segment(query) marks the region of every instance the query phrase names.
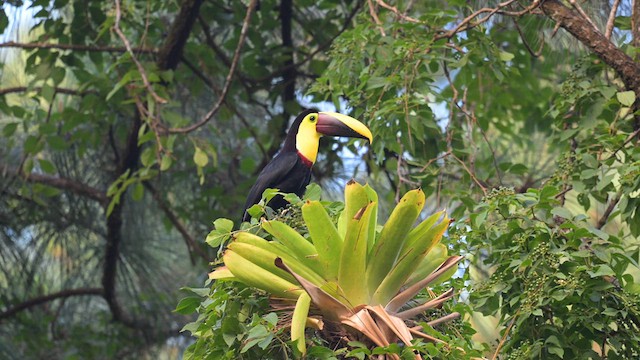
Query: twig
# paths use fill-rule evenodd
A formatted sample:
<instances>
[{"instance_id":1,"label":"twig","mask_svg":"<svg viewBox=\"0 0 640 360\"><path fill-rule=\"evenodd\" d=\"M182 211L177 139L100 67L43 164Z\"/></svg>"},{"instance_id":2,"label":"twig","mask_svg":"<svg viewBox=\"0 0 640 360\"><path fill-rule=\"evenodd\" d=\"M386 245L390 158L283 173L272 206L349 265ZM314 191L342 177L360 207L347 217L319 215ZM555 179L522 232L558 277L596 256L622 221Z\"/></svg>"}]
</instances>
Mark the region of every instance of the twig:
<instances>
[{"instance_id":1,"label":"twig","mask_svg":"<svg viewBox=\"0 0 640 360\"><path fill-rule=\"evenodd\" d=\"M458 312L454 312L447 315L437 319L428 322L427 324L432 327L434 327L442 323L457 319L462 315Z\"/></svg>"},{"instance_id":2,"label":"twig","mask_svg":"<svg viewBox=\"0 0 640 360\"><path fill-rule=\"evenodd\" d=\"M225 105L230 108L243 124L247 130L254 138L263 156L263 159L268 160L268 155L266 150L259 138L253 127L249 125L249 123L244 115L232 104L225 98ZM188 68L210 88L216 92L220 94L220 90L214 85L212 80L207 77L204 73L188 60L184 56L181 60Z\"/></svg>"},{"instance_id":3,"label":"twig","mask_svg":"<svg viewBox=\"0 0 640 360\"><path fill-rule=\"evenodd\" d=\"M246 13L241 30L240 37L235 51L234 56L221 93L217 101L209 112L198 122L189 126L181 128L174 128L168 129L169 133L188 133L197 129L206 124L218 111L225 100L225 98L230 88L234 74L240 58L240 53L246 39L251 18L257 4L257 0L251 0Z\"/></svg>"},{"instance_id":4,"label":"twig","mask_svg":"<svg viewBox=\"0 0 640 360\"><path fill-rule=\"evenodd\" d=\"M298 67L308 62L314 58L319 52L324 50L332 44L334 40L348 29L351 22L354 17L358 12L363 2L359 0L354 7L345 20L343 26L333 37L317 47L314 51L310 53L303 59L298 62L291 65L287 65L264 77L253 79L251 80L258 82L270 81L274 78L279 76L286 71L291 67Z\"/></svg>"},{"instance_id":5,"label":"twig","mask_svg":"<svg viewBox=\"0 0 640 360\"><path fill-rule=\"evenodd\" d=\"M493 164L495 169L498 176L499 182L501 186L503 185L503 181L501 172L500 171L497 161L497 157L492 145L481 126L477 126L488 147L492 155ZM474 115L473 119L475 123L476 119Z\"/></svg>"},{"instance_id":6,"label":"twig","mask_svg":"<svg viewBox=\"0 0 640 360\"><path fill-rule=\"evenodd\" d=\"M620 2L620 0L614 0L607 22L605 32L605 37L610 40L611 38L614 26L615 18Z\"/></svg>"},{"instance_id":7,"label":"twig","mask_svg":"<svg viewBox=\"0 0 640 360\"><path fill-rule=\"evenodd\" d=\"M513 318L511 322L505 331L505 332L498 345L495 352L492 357L491 360L496 360L501 349L505 342L507 337L515 322L519 314L520 310L519 308L518 311L515 313Z\"/></svg>"},{"instance_id":8,"label":"twig","mask_svg":"<svg viewBox=\"0 0 640 360\"><path fill-rule=\"evenodd\" d=\"M153 198L158 204L160 208L182 236L186 244L188 249L191 248L195 252L203 259L207 262L212 261L207 254L197 243L194 238L189 232L178 216L164 200L156 190L149 182L145 181L143 184L151 193ZM192 265L194 261L192 257Z\"/></svg>"},{"instance_id":9,"label":"twig","mask_svg":"<svg viewBox=\"0 0 640 360\"><path fill-rule=\"evenodd\" d=\"M73 44L64 44L42 43L20 43L12 41L0 43L0 48L9 47L27 49L47 49L70 50L78 51L99 52L116 52L120 53L129 51L124 47L102 46L96 46ZM158 53L158 49L140 48L133 48L132 50L137 53L154 54Z\"/></svg>"},{"instance_id":10,"label":"twig","mask_svg":"<svg viewBox=\"0 0 640 360\"><path fill-rule=\"evenodd\" d=\"M621 192L618 192L614 198L609 202L607 207L605 211L598 221L596 227L598 229L602 229L607 222L609 217L613 211L613 210L620 200L621 198Z\"/></svg>"},{"instance_id":11,"label":"twig","mask_svg":"<svg viewBox=\"0 0 640 360\"><path fill-rule=\"evenodd\" d=\"M374 6L372 0L367 0L369 7L369 12L374 21L378 27L381 34L384 38L386 34L383 27L381 22L377 15L376 10L375 12Z\"/></svg>"},{"instance_id":12,"label":"twig","mask_svg":"<svg viewBox=\"0 0 640 360\"><path fill-rule=\"evenodd\" d=\"M517 18L513 17L515 18L512 18L515 26L522 41L525 47L532 57L536 58L540 57L541 54L545 44L544 40L541 42L540 47L537 51L533 51L529 43L526 39L524 34L517 20ZM544 36L544 33L541 35Z\"/></svg>"},{"instance_id":13,"label":"twig","mask_svg":"<svg viewBox=\"0 0 640 360\"><path fill-rule=\"evenodd\" d=\"M629 135L628 136L625 140L622 145L621 145L611 154L607 160L608 160L616 156L617 152L618 152L622 149L629 143L639 134L640 134L640 128L639 128Z\"/></svg>"},{"instance_id":14,"label":"twig","mask_svg":"<svg viewBox=\"0 0 640 360\"><path fill-rule=\"evenodd\" d=\"M595 24L582 8L579 3L575 0L569 0L569 2L578 12L578 13L598 31L600 31L599 30Z\"/></svg>"},{"instance_id":15,"label":"twig","mask_svg":"<svg viewBox=\"0 0 640 360\"><path fill-rule=\"evenodd\" d=\"M433 40L437 40L445 38L451 38L460 31L464 31L477 26L487 21L495 14L500 14L510 16L520 16L532 11L541 4L540 0L534 0L531 5L520 11L516 11L514 12L501 10L515 2L517 0L509 0L499 4L494 8L483 8L476 11L464 19L455 27L452 30L444 32L435 36ZM483 13L489 13L489 14L473 23L470 22Z\"/></svg>"},{"instance_id":16,"label":"twig","mask_svg":"<svg viewBox=\"0 0 640 360\"><path fill-rule=\"evenodd\" d=\"M419 171L419 172L423 172L429 166L434 162L436 161L444 158L451 154L451 150L449 150L444 153L436 157L429 160Z\"/></svg>"},{"instance_id":17,"label":"twig","mask_svg":"<svg viewBox=\"0 0 640 360\"><path fill-rule=\"evenodd\" d=\"M149 81L144 68L140 62L137 59L133 50L130 43L120 28L121 13L120 4L120 0L115 0L115 4L116 10L115 20L113 28L116 33L124 44L127 51L136 65L140 74L142 80L145 86L152 96L156 102L163 104L168 102L167 100L160 97L153 89Z\"/></svg>"},{"instance_id":18,"label":"twig","mask_svg":"<svg viewBox=\"0 0 640 360\"><path fill-rule=\"evenodd\" d=\"M453 158L459 162L467 173L468 173L474 182L480 187L484 194L485 195L487 194L487 190L485 186L477 179L475 175L466 165L463 161L453 154L451 154Z\"/></svg>"},{"instance_id":19,"label":"twig","mask_svg":"<svg viewBox=\"0 0 640 360\"><path fill-rule=\"evenodd\" d=\"M377 4L393 12L398 18L414 23L422 23L421 21L414 18L408 16L403 13L400 12L397 8L386 3L382 0L376 0Z\"/></svg>"}]
</instances>

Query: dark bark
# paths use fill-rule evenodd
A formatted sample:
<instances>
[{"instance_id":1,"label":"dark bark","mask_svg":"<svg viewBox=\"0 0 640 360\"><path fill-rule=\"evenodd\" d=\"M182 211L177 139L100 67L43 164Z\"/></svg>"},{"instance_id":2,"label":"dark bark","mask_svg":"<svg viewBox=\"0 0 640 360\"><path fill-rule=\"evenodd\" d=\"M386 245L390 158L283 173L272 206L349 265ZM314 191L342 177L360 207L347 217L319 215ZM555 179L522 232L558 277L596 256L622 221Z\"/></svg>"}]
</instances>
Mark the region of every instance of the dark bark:
<instances>
[{"instance_id":1,"label":"dark bark","mask_svg":"<svg viewBox=\"0 0 640 360\"><path fill-rule=\"evenodd\" d=\"M9 309L0 313L0 321L15 315L19 312L41 304L43 304L58 299L66 298L74 296L99 296L103 295L103 290L100 288L81 288L79 289L73 289L65 290L55 293L34 298L28 300L9 308Z\"/></svg>"},{"instance_id":2,"label":"dark bark","mask_svg":"<svg viewBox=\"0 0 640 360\"><path fill-rule=\"evenodd\" d=\"M633 0L631 20L631 25L632 37L633 41L632 44L636 49L640 47L640 0ZM634 121L634 131L640 129L640 115L636 115ZM640 105L638 104L640 101L636 100L633 110L637 113L639 109ZM640 53L636 53L635 59L637 63L640 59ZM636 97L640 96L640 93L636 92ZM640 141L640 136L637 136L637 141Z\"/></svg>"},{"instance_id":3,"label":"dark bark","mask_svg":"<svg viewBox=\"0 0 640 360\"><path fill-rule=\"evenodd\" d=\"M281 30L282 44L286 59L283 64L285 69L282 74L283 78L282 84L284 86L282 95L283 109L282 117L284 122L281 125L280 133L283 139L286 134L288 127L288 120L292 114L288 112L288 107L295 102L296 69L294 65L294 51L292 33L293 7L292 0L281 0L279 12L281 23ZM276 148L281 144L275 144Z\"/></svg>"},{"instance_id":4,"label":"dark bark","mask_svg":"<svg viewBox=\"0 0 640 360\"><path fill-rule=\"evenodd\" d=\"M161 195L149 182L145 182L144 185L150 192L160 208L182 236L189 250L195 252L206 262L212 261L204 250L200 246L189 232L184 223L180 219L170 206L170 205L165 202ZM192 256L191 260L192 264L196 263Z\"/></svg>"},{"instance_id":5,"label":"dark bark","mask_svg":"<svg viewBox=\"0 0 640 360\"><path fill-rule=\"evenodd\" d=\"M122 239L122 228L123 220L122 215L124 203L126 200L126 196L121 196L119 203L113 207L112 213L107 217L107 231L105 252L102 283L104 290L104 297L108 304L114 320L121 322L127 326L136 327L136 323L126 315L120 306L117 299L116 288L117 266L120 254L119 249ZM139 114L136 113L127 141L121 162L118 166L117 176L121 176L128 171L131 175L137 169L141 150L138 144L138 135L142 122Z\"/></svg>"},{"instance_id":6,"label":"dark bark","mask_svg":"<svg viewBox=\"0 0 640 360\"><path fill-rule=\"evenodd\" d=\"M92 187L75 180L71 179L35 173L24 174L20 173L16 170L11 169L0 163L0 173L8 173L14 175L19 175L24 180L28 182L37 183L47 185L61 190L68 191L77 195L89 198L98 202L103 205L106 203L107 199L106 194L98 189Z\"/></svg>"},{"instance_id":7,"label":"dark bark","mask_svg":"<svg viewBox=\"0 0 640 360\"><path fill-rule=\"evenodd\" d=\"M12 41L0 43L0 48L9 47L28 49L47 49L70 50L77 51L100 52L125 52L128 50L124 47L120 47L91 45L65 44L43 43L19 43ZM148 53L152 54L157 52L157 49L139 48L134 48L134 53Z\"/></svg>"},{"instance_id":8,"label":"dark bark","mask_svg":"<svg viewBox=\"0 0 640 360\"><path fill-rule=\"evenodd\" d=\"M104 297L108 304L114 320L118 321L128 326L136 328L146 326L135 321L127 315L118 302L116 282L117 276L117 268L120 255L120 246L122 241L123 207L127 198L122 193L119 203L114 206L107 219L107 231L102 282L104 290ZM174 21L165 42L161 48L157 64L160 70L166 70L175 69L180 60L182 52L190 33L202 2L201 0L186 0ZM143 122L142 115L138 110L134 116L121 160L117 167L116 178L128 172L132 174L138 169L141 150L138 144L138 134Z\"/></svg>"},{"instance_id":9,"label":"dark bark","mask_svg":"<svg viewBox=\"0 0 640 360\"><path fill-rule=\"evenodd\" d=\"M541 8L545 14L558 23L563 28L573 35L578 40L586 46L615 71L622 80L627 88L636 92L636 94L640 94L640 69L633 59L627 55L613 44L601 33L575 11L562 4L559 0L546 0L541 3Z\"/></svg>"},{"instance_id":10,"label":"dark bark","mask_svg":"<svg viewBox=\"0 0 640 360\"><path fill-rule=\"evenodd\" d=\"M97 94L97 91L93 90L83 90L81 91L73 89L54 87L55 94L61 94L72 95L83 96L87 94ZM14 87L0 89L0 96L11 93L22 92L29 91L29 90L38 92L42 90L42 87L36 87L30 88L22 86Z\"/></svg>"},{"instance_id":11,"label":"dark bark","mask_svg":"<svg viewBox=\"0 0 640 360\"><path fill-rule=\"evenodd\" d=\"M198 15L202 0L184 0L179 13L175 19L171 31L167 37L165 43L159 51L158 65L161 70L175 69L180 61L183 49L190 34L194 23Z\"/></svg>"}]
</instances>

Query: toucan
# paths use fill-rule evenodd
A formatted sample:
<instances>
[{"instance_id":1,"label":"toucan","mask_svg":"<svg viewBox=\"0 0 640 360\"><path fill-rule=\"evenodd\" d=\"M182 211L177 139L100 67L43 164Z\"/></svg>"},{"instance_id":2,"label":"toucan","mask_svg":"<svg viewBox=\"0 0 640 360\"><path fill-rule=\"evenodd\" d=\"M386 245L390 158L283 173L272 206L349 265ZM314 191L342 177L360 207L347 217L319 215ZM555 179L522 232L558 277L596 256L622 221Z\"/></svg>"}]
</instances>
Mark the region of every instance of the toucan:
<instances>
[{"instance_id":1,"label":"toucan","mask_svg":"<svg viewBox=\"0 0 640 360\"><path fill-rule=\"evenodd\" d=\"M288 132L281 150L261 171L255 183L249 192L244 208L243 221L248 221L250 217L246 210L260 201L263 193L268 188L278 189L283 193L294 193L301 197L310 181L312 167L316 160L318 151L320 137L324 135L367 139L371 144L372 138L371 131L362 123L349 116L332 112L320 112L313 110L304 110L293 122ZM282 196L278 195L271 199L267 205L273 209L280 209L285 207L287 203Z\"/></svg>"}]
</instances>

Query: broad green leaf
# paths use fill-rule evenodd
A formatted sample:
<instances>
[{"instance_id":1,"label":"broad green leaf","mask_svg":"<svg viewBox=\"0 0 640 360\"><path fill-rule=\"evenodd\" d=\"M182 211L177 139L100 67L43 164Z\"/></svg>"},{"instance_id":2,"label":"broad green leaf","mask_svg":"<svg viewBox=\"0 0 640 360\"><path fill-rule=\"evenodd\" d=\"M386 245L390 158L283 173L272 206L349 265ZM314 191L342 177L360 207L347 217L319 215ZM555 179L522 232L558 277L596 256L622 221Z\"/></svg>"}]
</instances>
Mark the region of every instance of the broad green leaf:
<instances>
[{"instance_id":1,"label":"broad green leaf","mask_svg":"<svg viewBox=\"0 0 640 360\"><path fill-rule=\"evenodd\" d=\"M340 266L338 276L338 285L343 291L350 306L354 307L358 305L368 303L369 297L369 290L367 287L367 283L362 277L366 273L369 230L369 224L372 219L372 215L377 206L377 202L371 202L364 208L360 209L354 217L348 220L346 234L343 245L340 261Z\"/></svg>"},{"instance_id":2,"label":"broad green leaf","mask_svg":"<svg viewBox=\"0 0 640 360\"><path fill-rule=\"evenodd\" d=\"M317 251L319 260L323 269L323 274L328 281L337 280L341 254L343 246L343 240L325 209L319 201L307 201L302 207L302 215L309 231L310 236Z\"/></svg>"},{"instance_id":3,"label":"broad green leaf","mask_svg":"<svg viewBox=\"0 0 640 360\"><path fill-rule=\"evenodd\" d=\"M202 168L206 166L208 164L209 160L208 156L201 148L197 147L195 147L195 151L193 157L194 162L198 167Z\"/></svg>"},{"instance_id":4,"label":"broad green leaf","mask_svg":"<svg viewBox=\"0 0 640 360\"><path fill-rule=\"evenodd\" d=\"M630 107L634 103L636 99L636 95L634 91L631 90L629 91L620 92L616 93L616 97L621 104L625 106Z\"/></svg>"},{"instance_id":5,"label":"broad green leaf","mask_svg":"<svg viewBox=\"0 0 640 360\"><path fill-rule=\"evenodd\" d=\"M504 62L507 62L512 60L515 56L514 54L504 51L500 51L499 54L500 60Z\"/></svg>"}]
</instances>

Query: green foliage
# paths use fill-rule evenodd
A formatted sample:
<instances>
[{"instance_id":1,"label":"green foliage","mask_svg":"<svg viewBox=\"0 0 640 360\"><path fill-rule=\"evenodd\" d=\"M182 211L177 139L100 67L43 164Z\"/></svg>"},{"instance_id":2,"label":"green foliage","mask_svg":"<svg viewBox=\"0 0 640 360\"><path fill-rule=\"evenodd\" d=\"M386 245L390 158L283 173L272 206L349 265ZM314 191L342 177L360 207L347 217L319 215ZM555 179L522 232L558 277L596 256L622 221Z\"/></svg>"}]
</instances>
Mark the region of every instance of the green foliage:
<instances>
[{"instance_id":1,"label":"green foliage","mask_svg":"<svg viewBox=\"0 0 640 360\"><path fill-rule=\"evenodd\" d=\"M0 358L133 357L156 357L158 351L180 352L184 342L175 328L189 319L179 312L173 313L180 285L196 283L214 254L203 241L211 220L224 215L234 221L256 174L256 168L279 149L291 115L302 108L295 100L282 109L285 83L295 82L301 89L322 71L328 60L319 47L328 45L341 27L354 5L338 6L332 1L294 3L288 16L280 16L276 0L261 1L248 27L249 32L225 100L210 122L196 131L176 134L165 130L197 123L218 99L236 49L248 2L102 1L57 0L53 1L4 1L0 7L0 84L0 288L0 314L49 295L63 294L65 290L109 288L100 295L54 296L4 319L0 332ZM179 30L181 7L200 3L193 25ZM281 27L285 19L292 21L293 50L282 46ZM282 70L293 58L310 57L295 66L294 73L305 74L290 80L282 78ZM213 232L207 242L215 246L224 245L228 224L216 223L219 238ZM172 47L176 38L187 39L184 47L168 55L159 50ZM341 167L337 157L323 160L328 174ZM176 60L176 67L163 68L161 60ZM115 28L116 24L133 51L129 52ZM190 301L180 304L182 313L190 311ZM81 328L87 328L86 340L78 341ZM305 21L293 21L293 14L304 14Z\"/></svg>"},{"instance_id":2,"label":"green foliage","mask_svg":"<svg viewBox=\"0 0 640 360\"><path fill-rule=\"evenodd\" d=\"M457 236L464 236L470 252L478 254L480 267L490 269L491 275L474 286L471 292L473 308L486 314L500 314L506 323L512 324L508 331L509 341L504 353L527 352L527 357L560 358L579 358L600 357L591 348L592 343L607 344L609 358L625 359L638 357L640 347L640 294L634 286L633 278L626 273L629 266L637 266L637 253L628 253L620 238L606 233L589 224L584 215L572 216L570 211L560 205L557 188L547 186L539 190L532 189L525 193L515 194L511 188L492 191L469 217L460 221ZM472 230L466 231L467 220Z\"/></svg>"},{"instance_id":3,"label":"green foliage","mask_svg":"<svg viewBox=\"0 0 640 360\"><path fill-rule=\"evenodd\" d=\"M229 232L234 223L226 219L215 220L214 237L233 235L222 258L223 262L209 276L210 293L206 289L185 289L191 293L177 304L176 312L198 311L198 321L185 326L198 339L189 351L196 358L213 356L212 348L218 351L215 356L240 356L256 344L270 356L271 351L285 351L306 354L307 342L319 344L310 348L308 356L322 356L322 345L335 349L325 354L328 358L342 354L359 358L383 354L400 354L402 358L413 357L415 352L431 356L470 357L478 351L469 347L468 337L458 337L459 333L471 334L472 330L449 325L444 328L457 334L445 336L450 342L439 340L443 335L426 322L423 314L428 311L428 318L438 323L448 313L433 309L437 306L417 307L434 299L433 293L420 292L426 286L432 287L447 280L456 270L460 257L447 255L446 246L442 252L438 244L450 221L446 216L438 223L443 213L437 213L410 229L424 204L424 194L418 189L407 193L378 233L373 209L377 209L377 194L369 187L350 180L345 189L345 205L326 204L329 209L344 208L340 217L331 216L320 201L307 200L281 212L274 220L262 220L261 226L268 234L253 228ZM271 296L268 308L251 309L253 317L249 323L241 318L228 318L243 330L235 337L241 344L229 341L228 326L219 325L222 317L229 317L229 305L238 304L244 308L256 303L245 295L231 296L225 283L231 279L268 292ZM279 349L285 341L271 342L281 335L282 329L289 329L295 347ZM274 324L280 319L278 329L265 327L255 319L275 316ZM426 335L417 330L411 336L404 321L418 321ZM380 267L385 267L388 274L379 279L374 277L364 282ZM435 263L431 270L421 273L415 263ZM299 224L299 219L282 216L301 211L305 223ZM440 302L450 299L452 290L447 289ZM336 225L347 219L343 235ZM317 186L310 187L311 197L320 192ZM275 191L265 191L264 202ZM392 244L398 256L390 256ZM330 330L321 332L323 322ZM353 339L346 345L342 339ZM424 285L418 287L412 286L419 282ZM459 311L470 312L463 307Z\"/></svg>"},{"instance_id":4,"label":"green foliage","mask_svg":"<svg viewBox=\"0 0 640 360\"><path fill-rule=\"evenodd\" d=\"M638 93L622 82L618 72L565 31L541 11L506 17L500 13L523 10L517 1L495 13L482 12L455 35L452 31L480 6L469 1L386 1L391 9L367 1L293 1L290 17L282 16L279 0L261 0L253 16L226 99L207 125L185 134L166 131L196 123L218 99L236 49L249 1L203 1L176 68L161 70L159 49L165 46L183 2L121 0L120 29L135 51L121 51L123 42L116 32L115 2L67 0L29 2L10 0L0 7L0 30L4 41L31 43L0 48L0 276L2 314L33 299L66 290L104 287L107 253L118 239L115 274L116 303L97 295L64 297L30 307L2 320L0 350L1 358L111 358L151 356L169 343L167 339L195 308L201 315L187 330L201 329L187 356L198 358L281 358L292 355L282 328L273 324L265 296L254 299L244 287L215 283L216 292L191 291L172 314L179 286L197 281L212 256L226 246L258 167L278 150L290 118L308 102L327 101L367 123L375 136L372 149L358 149L350 142L323 139L313 174L328 198L336 198L337 189L350 177L364 177L379 190L379 218L385 218L403 193L419 186L427 196L428 212L443 210L458 221L446 244L450 252L466 254L466 271L453 280L454 288L466 290L448 310L476 319L477 311L498 316L501 334L481 334L474 346L468 343L473 330L463 323L443 330L453 348L436 350L432 344L417 344L429 357L461 347L469 354L513 359L599 357L598 347L604 347L608 358L638 357L637 303L640 290L640 148L638 144ZM316 337L308 355L315 358L370 357L373 352L409 353L406 348L371 349L342 343L335 352ZM632 15L622 8L615 17L612 44L633 57ZM608 5L585 1L581 6L604 34ZM250 213L302 225L299 208L277 215L261 203ZM339 220L338 231L345 230L340 203L323 202L332 220ZM282 46L285 19L291 20L292 47ZM319 200L318 187L311 187L305 197ZM366 166L348 157L349 153L365 157ZM114 304L133 322L117 318ZM289 201L300 206L304 200L286 194ZM237 311L248 305L253 316ZM255 222L242 228L256 232Z\"/></svg>"},{"instance_id":5,"label":"green foliage","mask_svg":"<svg viewBox=\"0 0 640 360\"><path fill-rule=\"evenodd\" d=\"M179 303L184 304L185 299L194 299L197 304L199 315L197 321L186 324L181 331L188 331L199 339L187 349L184 354L185 359L227 359L250 358L279 359L287 358L292 356L291 351L283 341L283 328L278 326L278 319L275 313L267 312L268 306L268 298L241 284L226 282L207 282L212 287L204 289L204 293L197 289L195 297L191 296L184 299ZM184 308L179 304L175 311L179 311ZM193 306L188 309L193 312L197 306Z\"/></svg>"}]
</instances>

